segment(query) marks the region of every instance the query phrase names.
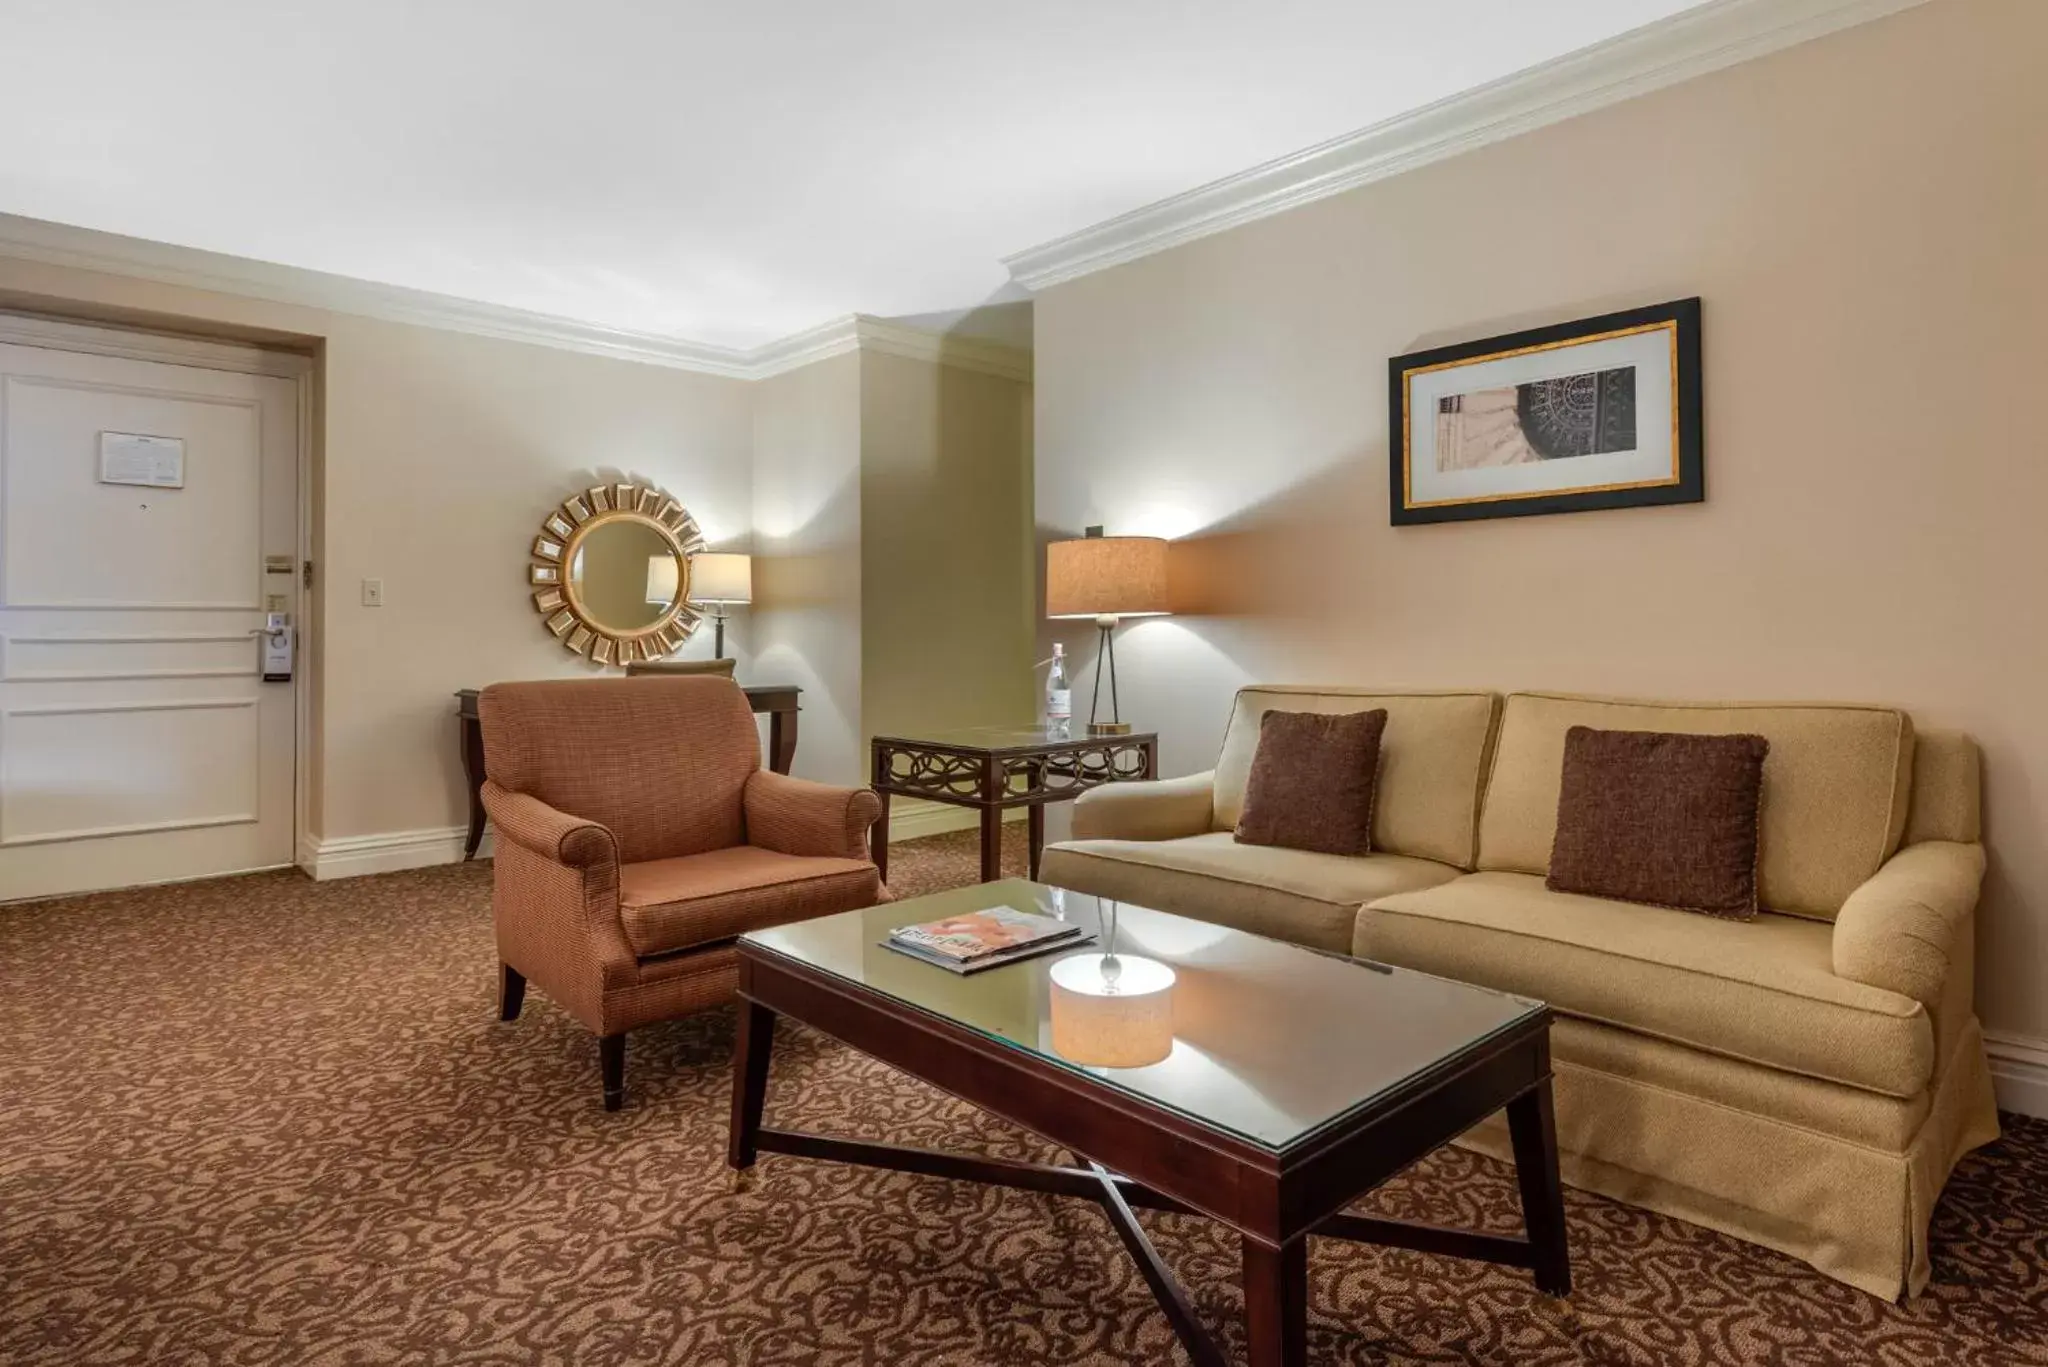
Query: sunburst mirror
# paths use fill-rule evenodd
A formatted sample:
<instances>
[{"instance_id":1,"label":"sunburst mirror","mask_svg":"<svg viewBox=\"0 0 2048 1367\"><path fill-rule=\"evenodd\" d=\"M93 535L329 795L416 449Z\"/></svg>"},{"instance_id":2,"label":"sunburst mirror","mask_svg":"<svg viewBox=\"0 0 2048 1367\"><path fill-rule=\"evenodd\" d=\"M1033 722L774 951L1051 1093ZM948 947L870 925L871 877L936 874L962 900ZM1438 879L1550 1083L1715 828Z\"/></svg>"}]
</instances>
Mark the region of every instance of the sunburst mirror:
<instances>
[{"instance_id":1,"label":"sunburst mirror","mask_svg":"<svg viewBox=\"0 0 2048 1367\"><path fill-rule=\"evenodd\" d=\"M566 500L545 519L532 547L529 575L533 601L550 633L568 649L602 666L667 657L694 632L701 615L689 602L690 558L706 545L695 519L673 498L650 485L623 483L596 486Z\"/></svg>"}]
</instances>

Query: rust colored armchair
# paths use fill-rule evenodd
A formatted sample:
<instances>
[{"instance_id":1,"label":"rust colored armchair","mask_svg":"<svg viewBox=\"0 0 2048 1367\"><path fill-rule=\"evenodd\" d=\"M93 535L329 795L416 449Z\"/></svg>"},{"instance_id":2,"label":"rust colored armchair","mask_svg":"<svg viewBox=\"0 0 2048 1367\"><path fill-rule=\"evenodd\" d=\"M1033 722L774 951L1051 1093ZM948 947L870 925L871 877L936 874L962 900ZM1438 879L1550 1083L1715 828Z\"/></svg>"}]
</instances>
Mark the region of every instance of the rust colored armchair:
<instances>
[{"instance_id":1,"label":"rust colored armchair","mask_svg":"<svg viewBox=\"0 0 2048 1367\"><path fill-rule=\"evenodd\" d=\"M497 829L493 907L501 970L500 1019L516 1019L529 980L598 1036L606 1109L622 1106L625 1032L729 1001L736 985L735 937L748 930L872 905L887 896L866 844L881 805L872 791L828 786L762 770L753 715L741 690L727 677L652 677L497 684L482 691L479 707L487 771L481 797Z\"/></svg>"}]
</instances>

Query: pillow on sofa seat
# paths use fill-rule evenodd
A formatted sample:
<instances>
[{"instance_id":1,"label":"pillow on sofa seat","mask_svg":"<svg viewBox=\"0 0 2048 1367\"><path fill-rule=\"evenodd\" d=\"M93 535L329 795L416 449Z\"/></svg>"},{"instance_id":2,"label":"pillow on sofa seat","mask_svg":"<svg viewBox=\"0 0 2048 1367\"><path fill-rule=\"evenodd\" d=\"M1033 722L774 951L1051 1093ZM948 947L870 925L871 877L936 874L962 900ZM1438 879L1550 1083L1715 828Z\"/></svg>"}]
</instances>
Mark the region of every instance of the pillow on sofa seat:
<instances>
[{"instance_id":1,"label":"pillow on sofa seat","mask_svg":"<svg viewBox=\"0 0 2048 1367\"><path fill-rule=\"evenodd\" d=\"M1924 1093L1933 1074L1935 1047L1931 1020L1923 1006L1901 994L1839 978L1832 969L1832 925L1768 912L1749 922L1732 922L1684 912L1550 891L1535 874L1479 873L1431 889L1383 897L1361 910L1354 954L1546 1001L1561 1012L1680 1043L1697 1049L1900 1098Z\"/></svg>"},{"instance_id":2,"label":"pillow on sofa seat","mask_svg":"<svg viewBox=\"0 0 2048 1367\"><path fill-rule=\"evenodd\" d=\"M1757 916L1762 770L1770 744L1763 737L1749 734L1711 735L1600 729L1575 724L1567 731L1554 837L1546 884L1550 889L1747 920Z\"/></svg>"},{"instance_id":3,"label":"pillow on sofa seat","mask_svg":"<svg viewBox=\"0 0 2048 1367\"><path fill-rule=\"evenodd\" d=\"M1389 713L1382 708L1357 713L1266 712L1260 720L1259 737L1235 834L1239 843L1281 847L1345 856L1369 854L1380 745Z\"/></svg>"}]
</instances>

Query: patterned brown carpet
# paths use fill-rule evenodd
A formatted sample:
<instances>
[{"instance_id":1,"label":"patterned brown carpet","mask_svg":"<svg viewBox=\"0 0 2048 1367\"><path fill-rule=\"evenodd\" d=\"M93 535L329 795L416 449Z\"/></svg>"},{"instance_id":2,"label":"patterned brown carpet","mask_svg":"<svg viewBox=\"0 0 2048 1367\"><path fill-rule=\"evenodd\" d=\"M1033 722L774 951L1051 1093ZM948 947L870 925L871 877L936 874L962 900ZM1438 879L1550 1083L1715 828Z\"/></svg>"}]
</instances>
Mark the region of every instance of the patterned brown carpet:
<instances>
[{"instance_id":1,"label":"patterned brown carpet","mask_svg":"<svg viewBox=\"0 0 2048 1367\"><path fill-rule=\"evenodd\" d=\"M890 1364L895 1367L1182 1362L1145 1286L1094 1208L1051 1198L768 1156L751 1191L734 1194L722 1168L731 1027L723 1012L633 1036L626 1111L600 1110L592 1042L543 999L513 1026L494 1023L488 864L326 884L278 874L0 910L0 1362L12 1364ZM1907 1307L1885 1305L1784 1259L1708 1232L1575 1192L1569 1205L1579 1293L1568 1309L1539 1299L1523 1275L1419 1255L1319 1242L1312 1261L1312 1359L1321 1364L2048 1364L2048 1124L2012 1119L2006 1140L1966 1162L1936 1216L1935 1286ZM779 1051L768 1111L814 1128L1035 1157L1038 1143L812 1034L796 1033ZM1374 1203L1401 1216L1518 1229L1511 1175L1487 1160L1452 1150L1389 1186ZM1238 1345L1235 1244L1199 1218L1144 1216L1208 1320ZM939 837L899 849L892 881L909 893L971 878L970 838Z\"/></svg>"}]
</instances>

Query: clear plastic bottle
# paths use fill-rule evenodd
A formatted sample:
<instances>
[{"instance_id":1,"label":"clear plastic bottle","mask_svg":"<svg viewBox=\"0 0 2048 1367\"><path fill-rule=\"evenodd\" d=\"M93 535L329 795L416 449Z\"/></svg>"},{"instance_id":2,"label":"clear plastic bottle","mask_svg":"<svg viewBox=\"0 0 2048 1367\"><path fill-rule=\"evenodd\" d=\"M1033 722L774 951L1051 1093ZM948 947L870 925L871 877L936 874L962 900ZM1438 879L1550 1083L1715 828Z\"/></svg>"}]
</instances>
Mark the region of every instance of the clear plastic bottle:
<instances>
[{"instance_id":1,"label":"clear plastic bottle","mask_svg":"<svg viewBox=\"0 0 2048 1367\"><path fill-rule=\"evenodd\" d=\"M1061 734L1066 733L1071 721L1071 693L1062 643L1053 644L1053 653L1046 685L1045 720L1048 729Z\"/></svg>"}]
</instances>

